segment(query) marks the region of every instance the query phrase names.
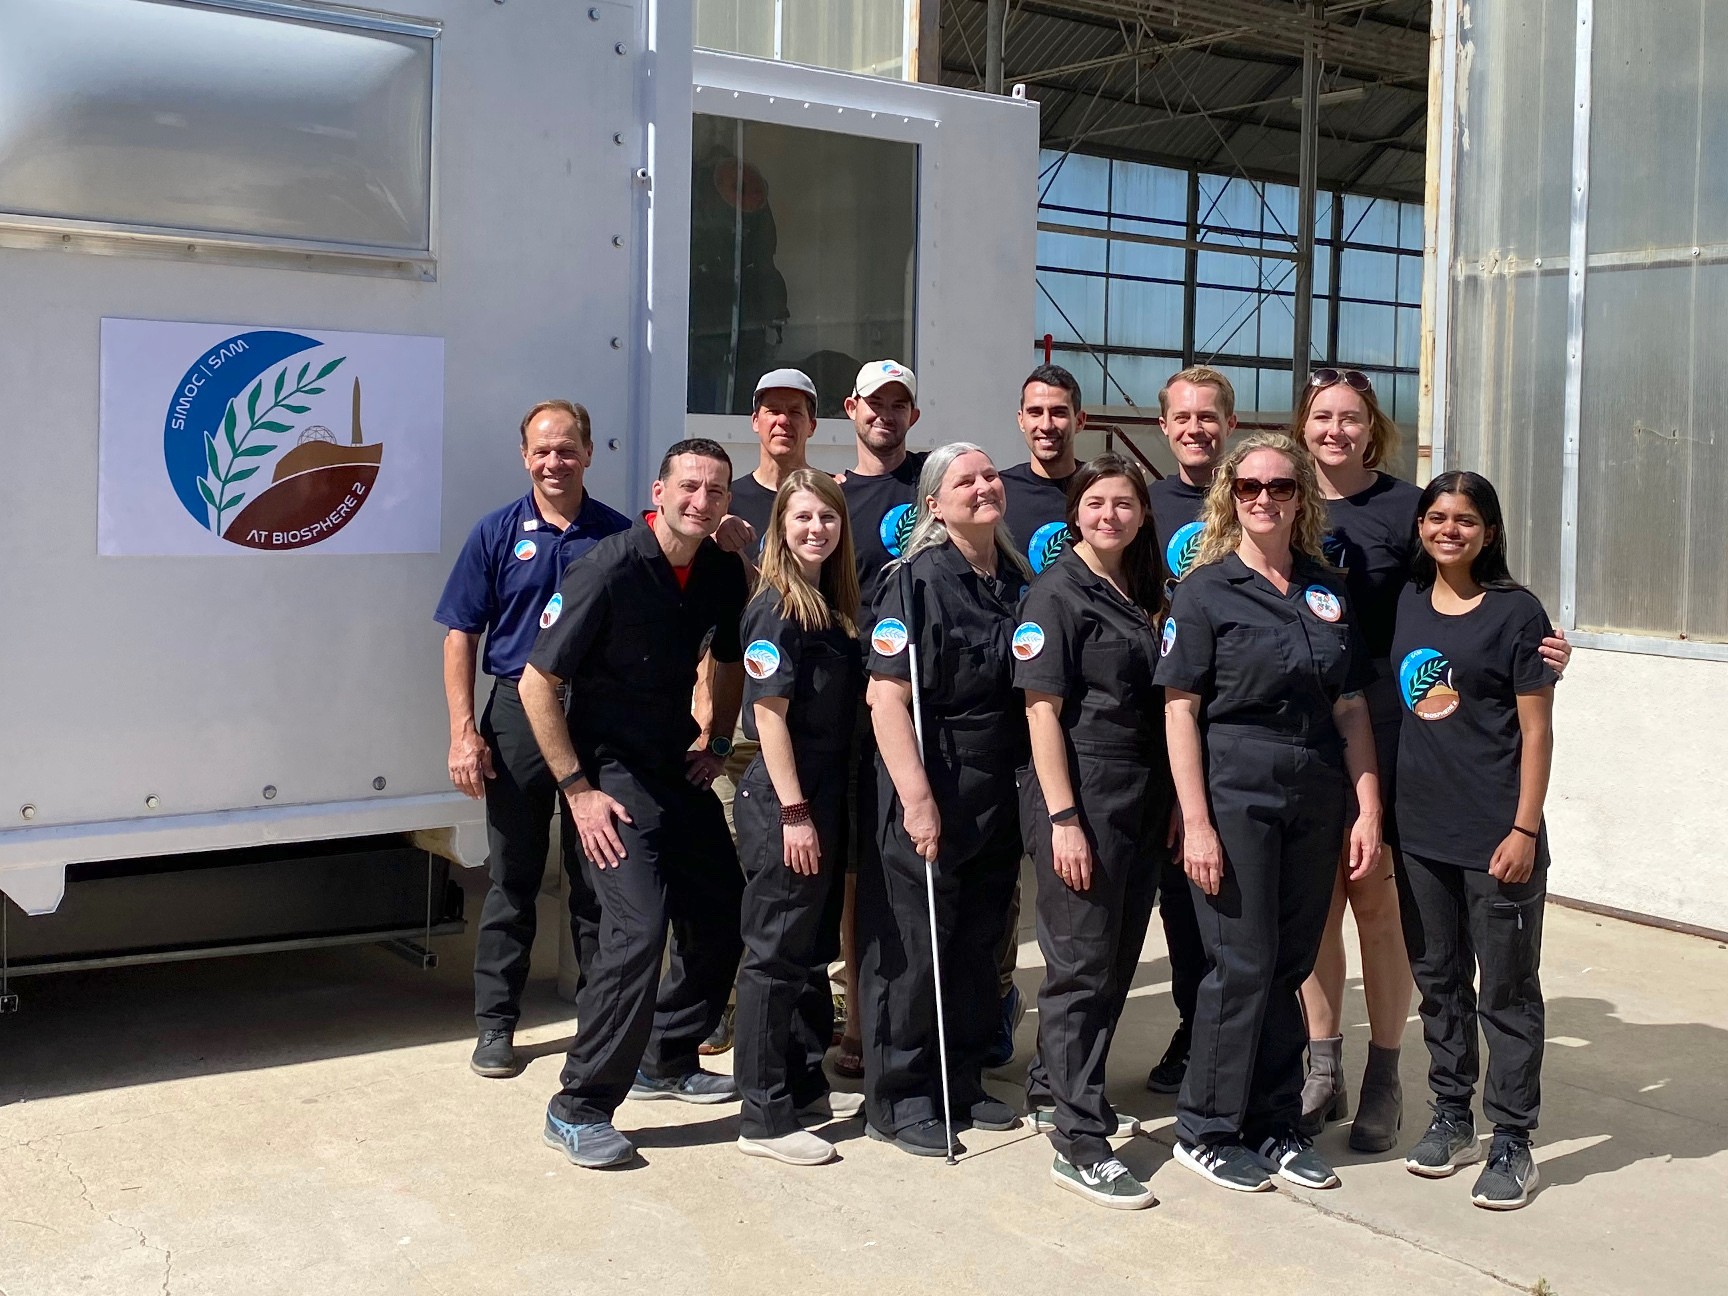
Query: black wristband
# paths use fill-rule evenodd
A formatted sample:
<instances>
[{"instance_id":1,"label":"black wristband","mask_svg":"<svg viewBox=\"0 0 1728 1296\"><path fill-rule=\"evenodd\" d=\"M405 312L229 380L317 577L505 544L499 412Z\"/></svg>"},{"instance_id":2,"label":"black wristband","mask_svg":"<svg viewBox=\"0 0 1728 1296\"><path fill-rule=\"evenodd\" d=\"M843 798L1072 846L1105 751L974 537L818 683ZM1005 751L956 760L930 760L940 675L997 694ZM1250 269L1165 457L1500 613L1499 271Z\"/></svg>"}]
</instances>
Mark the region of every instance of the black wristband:
<instances>
[{"instance_id":1,"label":"black wristband","mask_svg":"<svg viewBox=\"0 0 1728 1296\"><path fill-rule=\"evenodd\" d=\"M584 771L579 768L574 772L557 782L556 786L559 791L566 792L576 783L585 778Z\"/></svg>"},{"instance_id":2,"label":"black wristband","mask_svg":"<svg viewBox=\"0 0 1728 1296\"><path fill-rule=\"evenodd\" d=\"M1052 825L1062 824L1078 818L1080 813L1077 805L1072 805L1067 808L1056 812L1049 815L1049 820Z\"/></svg>"},{"instance_id":3,"label":"black wristband","mask_svg":"<svg viewBox=\"0 0 1728 1296\"><path fill-rule=\"evenodd\" d=\"M1521 826L1515 823L1512 830L1525 836L1533 840L1539 840L1539 833Z\"/></svg>"}]
</instances>

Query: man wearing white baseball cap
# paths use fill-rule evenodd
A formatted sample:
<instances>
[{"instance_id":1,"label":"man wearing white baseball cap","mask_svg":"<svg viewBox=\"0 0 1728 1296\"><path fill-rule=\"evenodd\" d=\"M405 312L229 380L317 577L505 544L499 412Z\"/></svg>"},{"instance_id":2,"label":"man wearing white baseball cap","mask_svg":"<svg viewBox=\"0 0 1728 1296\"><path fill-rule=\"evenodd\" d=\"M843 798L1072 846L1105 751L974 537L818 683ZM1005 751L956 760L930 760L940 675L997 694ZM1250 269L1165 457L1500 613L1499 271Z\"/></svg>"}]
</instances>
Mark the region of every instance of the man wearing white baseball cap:
<instances>
[{"instance_id":1,"label":"man wearing white baseball cap","mask_svg":"<svg viewBox=\"0 0 1728 1296\"><path fill-rule=\"evenodd\" d=\"M799 369L781 367L761 376L754 391L751 424L760 446L757 468L735 481L730 512L748 522L755 533L754 542L744 556L753 561L756 547L766 530L778 486L788 473L806 466L806 447L814 428L818 394L812 379Z\"/></svg>"},{"instance_id":2,"label":"man wearing white baseball cap","mask_svg":"<svg viewBox=\"0 0 1728 1296\"><path fill-rule=\"evenodd\" d=\"M883 566L898 557L911 529L917 484L927 454L907 452L906 436L918 418L916 377L910 369L891 358L864 363L843 406L856 434L856 465L839 477L852 527L860 591L859 625L873 625L872 609L880 589ZM858 954L854 938L854 908L857 872L861 860L875 861L876 788L874 742L867 710L862 710L856 727L853 797L854 826L848 860L842 928L846 1020L835 1068L842 1077L859 1078L863 1075L862 1048L858 1016Z\"/></svg>"}]
</instances>

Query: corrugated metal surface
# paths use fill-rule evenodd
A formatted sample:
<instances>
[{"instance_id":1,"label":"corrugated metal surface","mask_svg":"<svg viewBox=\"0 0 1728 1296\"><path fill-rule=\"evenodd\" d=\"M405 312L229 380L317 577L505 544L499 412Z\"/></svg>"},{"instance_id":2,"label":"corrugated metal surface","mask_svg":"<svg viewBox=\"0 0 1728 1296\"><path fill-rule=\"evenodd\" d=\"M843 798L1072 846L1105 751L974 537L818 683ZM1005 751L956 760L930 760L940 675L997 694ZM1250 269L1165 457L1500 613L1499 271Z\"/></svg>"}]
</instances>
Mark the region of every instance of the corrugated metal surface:
<instances>
[{"instance_id":1,"label":"corrugated metal surface","mask_svg":"<svg viewBox=\"0 0 1728 1296\"><path fill-rule=\"evenodd\" d=\"M1294 0L1011 0L1004 49L1005 83L1024 82L1043 108L1044 145L1249 173L1271 178L1294 178L1298 148L1301 34ZM1364 88L1361 98L1323 105L1319 173L1322 186L1340 186L1419 200L1423 190L1429 0L1334 0L1322 46L1323 94ZM986 0L943 0L940 22L942 82L953 87L982 88L986 40Z\"/></svg>"}]
</instances>

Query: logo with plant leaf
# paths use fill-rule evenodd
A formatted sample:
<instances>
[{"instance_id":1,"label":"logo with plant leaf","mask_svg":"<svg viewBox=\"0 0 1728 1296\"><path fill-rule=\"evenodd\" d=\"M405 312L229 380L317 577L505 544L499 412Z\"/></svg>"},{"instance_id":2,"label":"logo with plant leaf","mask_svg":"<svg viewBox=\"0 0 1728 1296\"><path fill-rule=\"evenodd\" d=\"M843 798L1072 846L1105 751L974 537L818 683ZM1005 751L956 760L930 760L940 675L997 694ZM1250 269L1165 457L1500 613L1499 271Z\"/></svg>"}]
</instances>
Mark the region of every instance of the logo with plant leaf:
<instances>
[{"instance_id":1,"label":"logo with plant leaf","mask_svg":"<svg viewBox=\"0 0 1728 1296\"><path fill-rule=\"evenodd\" d=\"M1437 650L1430 648L1419 648L1407 654L1400 663L1398 677L1401 695L1407 708L1419 718L1430 721L1441 720L1453 714L1462 701L1452 679L1452 663Z\"/></svg>"},{"instance_id":2,"label":"logo with plant leaf","mask_svg":"<svg viewBox=\"0 0 1728 1296\"><path fill-rule=\"evenodd\" d=\"M884 514L879 525L879 537L886 552L893 558L899 557L910 538L915 520L915 510L911 503L895 505Z\"/></svg>"},{"instance_id":3,"label":"logo with plant leaf","mask_svg":"<svg viewBox=\"0 0 1728 1296\"><path fill-rule=\"evenodd\" d=\"M1065 520L1044 524L1035 531L1028 546L1027 557L1034 573L1040 573L1056 560L1067 547L1069 536L1068 528Z\"/></svg>"},{"instance_id":4,"label":"logo with plant leaf","mask_svg":"<svg viewBox=\"0 0 1728 1296\"><path fill-rule=\"evenodd\" d=\"M1183 578L1194 563L1200 548L1203 526L1199 521L1186 523L1174 533L1166 547L1166 564L1172 576L1179 580Z\"/></svg>"},{"instance_id":5,"label":"logo with plant leaf","mask_svg":"<svg viewBox=\"0 0 1728 1296\"><path fill-rule=\"evenodd\" d=\"M184 375L170 402L164 429L164 458L171 484L188 513L202 526L235 545L250 549L285 550L312 547L347 526L371 496L382 461L382 443L366 443L362 427L361 376L343 371L349 357L307 335L260 329L231 337L205 352ZM347 424L345 437L332 430Z\"/></svg>"}]
</instances>

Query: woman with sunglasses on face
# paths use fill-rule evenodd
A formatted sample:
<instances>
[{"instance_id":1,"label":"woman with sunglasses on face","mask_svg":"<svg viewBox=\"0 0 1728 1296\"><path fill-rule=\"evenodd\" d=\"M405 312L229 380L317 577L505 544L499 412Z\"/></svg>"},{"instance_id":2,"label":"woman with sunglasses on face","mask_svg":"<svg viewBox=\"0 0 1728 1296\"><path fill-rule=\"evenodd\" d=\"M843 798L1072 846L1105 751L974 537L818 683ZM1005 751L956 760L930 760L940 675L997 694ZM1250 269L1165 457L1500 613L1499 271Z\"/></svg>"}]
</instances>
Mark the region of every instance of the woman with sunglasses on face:
<instances>
[{"instance_id":1,"label":"woman with sunglasses on face","mask_svg":"<svg viewBox=\"0 0 1728 1296\"><path fill-rule=\"evenodd\" d=\"M744 732L761 747L738 783L734 813L746 883L742 905L743 958L737 985L736 1073L742 1101L738 1147L743 1153L797 1165L820 1165L836 1157L831 1144L800 1126L802 1120L856 1115L863 1102L858 1094L831 1094L821 1066L834 1022L825 966L837 953L847 817L847 754L864 676L855 626L859 594L845 499L830 475L803 467L787 475L775 497L765 533L756 593L742 616L745 673Z\"/></svg>"},{"instance_id":2,"label":"woman with sunglasses on face","mask_svg":"<svg viewBox=\"0 0 1728 1296\"><path fill-rule=\"evenodd\" d=\"M1509 575L1501 507L1492 485L1473 472L1446 472L1421 492L1418 517L1420 544L1412 582L1400 597L1393 648L1403 712L1399 752L1403 919L1430 1058L1429 1082L1436 1099L1434 1121L1405 1161L1408 1170L1425 1177L1444 1177L1481 1156L1470 1107L1479 1074L1477 1031L1479 1022L1489 1050L1483 1111L1495 1128L1488 1160L1472 1191L1474 1204L1507 1211L1524 1205L1538 1178L1529 1143L1538 1117L1545 1022L1538 968L1549 856L1543 814L1552 754L1551 718L1555 675L1540 651L1551 626L1538 600Z\"/></svg>"},{"instance_id":3,"label":"woman with sunglasses on face","mask_svg":"<svg viewBox=\"0 0 1728 1296\"><path fill-rule=\"evenodd\" d=\"M1259 434L1240 442L1221 462L1207 496L1200 553L1176 591L1162 635L1155 682L1165 687L1167 743L1182 823L1184 862L1210 967L1200 986L1190 1061L1178 1103L1176 1160L1222 1186L1242 1192L1272 1188L1269 1172L1306 1188L1336 1187L1337 1177L1298 1129L1306 1033L1297 992L1310 971L1331 899L1339 840L1346 834L1346 794L1353 785L1357 810L1348 825L1351 872L1363 875L1377 860L1381 844L1378 778L1365 699L1366 659L1344 582L1319 553L1324 509L1310 456L1287 435Z\"/></svg>"},{"instance_id":4,"label":"woman with sunglasses on face","mask_svg":"<svg viewBox=\"0 0 1728 1296\"><path fill-rule=\"evenodd\" d=\"M1417 551L1414 524L1421 489L1382 470L1396 451L1398 430L1380 404L1369 376L1352 369L1320 368L1313 373L1295 415L1299 438L1313 457L1328 514L1322 545L1326 558L1342 571L1372 664L1367 696L1379 766L1386 850L1366 876L1351 879L1341 857L1334 896L1313 974L1302 989L1308 1028L1309 1069L1303 1092L1302 1132L1311 1138L1348 1111L1348 1098L1343 1073L1341 1019L1346 971L1343 922L1346 901L1355 917L1371 1039L1348 1144L1357 1151L1384 1152L1396 1144L1401 1124L1400 1046L1411 1007L1412 981L1400 927L1398 890L1394 878L1399 839L1395 809L1395 771L1401 708L1389 655L1397 609ZM1570 650L1562 639L1554 638L1545 654L1562 670Z\"/></svg>"},{"instance_id":5,"label":"woman with sunglasses on face","mask_svg":"<svg viewBox=\"0 0 1728 1296\"><path fill-rule=\"evenodd\" d=\"M1026 756L1023 700L1014 686L1011 639L1030 572L1004 523L1004 486L989 456L978 446L958 441L931 451L920 473L915 521L899 562L886 569L873 614L867 695L878 754L878 863L861 861L857 905L868 1134L918 1156L947 1156L951 1147L944 1127L932 939L940 952L954 1128L1013 1129L1020 1118L982 1088L983 1060L1001 1020L997 954L1021 860L1015 777ZM936 932L930 930L925 861L933 876ZM922 749L914 725L914 687L923 724ZM911 677L915 645L919 678Z\"/></svg>"},{"instance_id":6,"label":"woman with sunglasses on face","mask_svg":"<svg viewBox=\"0 0 1728 1296\"><path fill-rule=\"evenodd\" d=\"M1171 796L1159 698L1152 681L1162 603L1162 572L1144 473L1119 455L1107 454L1080 467L1070 484L1065 518L1070 544L1031 586L1014 636L1015 684L1024 691L1033 762L1021 779L1021 827L1037 876L1036 926L1046 968L1038 1002L1038 1048L1028 1072L1028 1098L1036 1127L1048 1133L1057 1153L1050 1173L1058 1185L1109 1208L1130 1209L1152 1206L1155 1197L1116 1157L1106 1139L1136 1132L1137 1121L1119 1122L1105 1094L1106 1065L1112 1038L1145 941L1167 845Z\"/></svg>"}]
</instances>

